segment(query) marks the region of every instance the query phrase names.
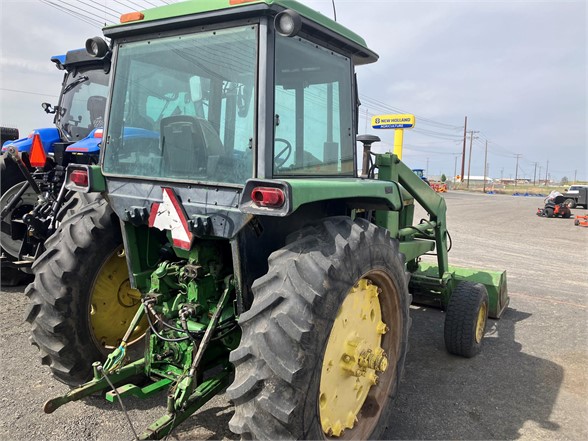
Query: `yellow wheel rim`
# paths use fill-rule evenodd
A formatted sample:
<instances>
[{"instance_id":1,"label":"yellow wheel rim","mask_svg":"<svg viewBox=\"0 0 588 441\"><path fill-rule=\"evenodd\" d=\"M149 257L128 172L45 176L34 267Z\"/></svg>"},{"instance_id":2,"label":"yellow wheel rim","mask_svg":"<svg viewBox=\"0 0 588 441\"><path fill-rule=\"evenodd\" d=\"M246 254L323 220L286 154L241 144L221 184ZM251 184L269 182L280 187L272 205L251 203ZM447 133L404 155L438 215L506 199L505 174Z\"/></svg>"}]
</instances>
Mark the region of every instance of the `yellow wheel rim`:
<instances>
[{"instance_id":1,"label":"yellow wheel rim","mask_svg":"<svg viewBox=\"0 0 588 441\"><path fill-rule=\"evenodd\" d=\"M485 303L483 303L480 308L478 314L476 326L476 334L475 338L477 343L480 343L483 337L484 332L486 323L487 311L487 307Z\"/></svg>"},{"instance_id":2,"label":"yellow wheel rim","mask_svg":"<svg viewBox=\"0 0 588 441\"><path fill-rule=\"evenodd\" d=\"M90 322L94 337L101 347L105 349L111 349L119 345L133 318L139 306L141 297L139 291L131 288L128 275L128 269L122 245L105 261L96 278L91 292L89 312ZM147 323L144 318L135 329L130 337L129 345L142 337L146 331Z\"/></svg>"},{"instance_id":3,"label":"yellow wheel rim","mask_svg":"<svg viewBox=\"0 0 588 441\"><path fill-rule=\"evenodd\" d=\"M382 312L379 297L381 290L368 279L362 278L348 293L337 313L326 348L321 373L319 400L320 421L324 433L328 436L341 436L346 429L352 429L358 420L359 414L372 387L378 383L378 375L388 368L388 356L381 347L382 337L389 329L382 320Z\"/></svg>"}]
</instances>

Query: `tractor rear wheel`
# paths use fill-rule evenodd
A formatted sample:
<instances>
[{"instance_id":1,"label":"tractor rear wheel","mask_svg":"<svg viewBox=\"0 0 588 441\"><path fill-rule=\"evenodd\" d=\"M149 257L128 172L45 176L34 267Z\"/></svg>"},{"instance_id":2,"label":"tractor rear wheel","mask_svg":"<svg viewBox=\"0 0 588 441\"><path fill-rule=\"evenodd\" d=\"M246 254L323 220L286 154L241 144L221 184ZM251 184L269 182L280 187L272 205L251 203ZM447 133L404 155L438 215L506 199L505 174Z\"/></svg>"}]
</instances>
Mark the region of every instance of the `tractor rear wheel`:
<instances>
[{"instance_id":1,"label":"tractor rear wheel","mask_svg":"<svg viewBox=\"0 0 588 441\"><path fill-rule=\"evenodd\" d=\"M392 410L391 401L396 394L405 359L409 324L409 297L403 257L399 252L398 242L390 237L389 232L361 219L354 221L346 217L333 217L291 235L287 245L270 256L268 273L253 283L254 300L250 310L241 315L239 322L243 332L239 347L231 353L230 359L236 368L235 379L227 393L235 404L235 413L230 423L231 430L246 439L323 439L343 436L354 439L372 439L381 436Z\"/></svg>"},{"instance_id":2,"label":"tractor rear wheel","mask_svg":"<svg viewBox=\"0 0 588 441\"><path fill-rule=\"evenodd\" d=\"M0 234L3 254L8 261L15 261L19 259L24 240L28 241L29 245L33 245L39 255L44 249L43 239L28 235L27 226L22 220L23 216L39 208L39 197L33 189L29 186L21 196L19 202L12 210L8 212L2 220L2 230ZM96 200L96 195L70 191L66 194L61 206L56 215L56 226L64 221L82 207ZM8 267L2 268L1 286L13 286L24 283L28 283L32 280L30 266L25 269L20 269ZM28 182L19 182L5 190L0 198L0 209L4 209ZM48 206L52 204L51 200L40 202ZM14 228L20 228L14 235ZM10 162L15 163L9 158Z\"/></svg>"},{"instance_id":3,"label":"tractor rear wheel","mask_svg":"<svg viewBox=\"0 0 588 441\"><path fill-rule=\"evenodd\" d=\"M22 237L26 234L26 227L21 220L25 214L29 213L34 207L38 199L37 194L30 187L25 190L17 204L12 210L8 211L0 222L0 235L1 251L5 259L11 262L18 260L19 255L23 241ZM2 268L0 282L2 286L15 286L20 284L27 283L31 280L31 276L14 267L7 266ZM18 182L10 188L3 188L2 194L0 198L0 212L7 206L27 183L25 182ZM20 228L16 234L14 234L16 228ZM20 174L20 169L16 171Z\"/></svg>"},{"instance_id":4,"label":"tractor rear wheel","mask_svg":"<svg viewBox=\"0 0 588 441\"><path fill-rule=\"evenodd\" d=\"M4 193L4 192L18 183L25 180L24 176L13 159L12 159L6 154L2 154L0 157L0 195Z\"/></svg>"},{"instance_id":5,"label":"tractor rear wheel","mask_svg":"<svg viewBox=\"0 0 588 441\"><path fill-rule=\"evenodd\" d=\"M71 386L82 384L91 378L93 361L102 361L111 350L119 344L140 303L140 293L130 287L118 221L105 200L101 198L86 206L62 223L59 229L46 243L46 250L33 265L34 281L25 289L30 301L26 314L26 321L32 324L30 342L39 348L43 364L49 365L54 376L59 380ZM144 333L146 324L142 323L134 331L131 340L136 342Z\"/></svg>"},{"instance_id":6,"label":"tractor rear wheel","mask_svg":"<svg viewBox=\"0 0 588 441\"><path fill-rule=\"evenodd\" d=\"M569 198L564 201L564 204L571 209L575 208L576 207L576 203L574 199Z\"/></svg>"},{"instance_id":7,"label":"tractor rear wheel","mask_svg":"<svg viewBox=\"0 0 588 441\"><path fill-rule=\"evenodd\" d=\"M5 206L6 198L2 198L6 192L25 180L25 178L15 162L5 153L0 156L0 212ZM28 276L17 269L12 267L3 267L1 273L1 286L14 286L27 281ZM1 233L1 241L3 245L2 252L6 257L11 260L12 254L5 249L8 242L12 243L12 239L9 234ZM6 216L11 217L12 213Z\"/></svg>"},{"instance_id":8,"label":"tractor rear wheel","mask_svg":"<svg viewBox=\"0 0 588 441\"><path fill-rule=\"evenodd\" d=\"M480 352L488 317L489 303L487 291L484 284L461 281L454 290L447 306L444 328L444 335L447 351L452 354L469 358L474 356Z\"/></svg>"}]
</instances>

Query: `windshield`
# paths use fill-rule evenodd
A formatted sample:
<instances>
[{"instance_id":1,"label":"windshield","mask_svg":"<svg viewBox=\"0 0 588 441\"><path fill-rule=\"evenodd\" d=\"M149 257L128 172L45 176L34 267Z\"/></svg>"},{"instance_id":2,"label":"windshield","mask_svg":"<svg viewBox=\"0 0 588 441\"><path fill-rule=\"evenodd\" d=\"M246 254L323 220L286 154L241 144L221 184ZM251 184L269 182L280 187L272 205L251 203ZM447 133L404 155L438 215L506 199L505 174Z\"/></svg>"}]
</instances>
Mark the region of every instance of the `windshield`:
<instances>
[{"instance_id":1,"label":"windshield","mask_svg":"<svg viewBox=\"0 0 588 441\"><path fill-rule=\"evenodd\" d=\"M56 117L56 123L66 140L75 142L86 137L93 129L103 127L108 89L108 75L104 71L102 64L93 67L79 70L75 69L67 75L66 82L62 90L61 100Z\"/></svg>"},{"instance_id":2,"label":"windshield","mask_svg":"<svg viewBox=\"0 0 588 441\"><path fill-rule=\"evenodd\" d=\"M188 35L180 35L119 45L103 164L105 173L151 178L151 177L227 183L243 183L252 176L253 164L252 150L255 124L255 92L257 61L257 27L251 25Z\"/></svg>"}]
</instances>

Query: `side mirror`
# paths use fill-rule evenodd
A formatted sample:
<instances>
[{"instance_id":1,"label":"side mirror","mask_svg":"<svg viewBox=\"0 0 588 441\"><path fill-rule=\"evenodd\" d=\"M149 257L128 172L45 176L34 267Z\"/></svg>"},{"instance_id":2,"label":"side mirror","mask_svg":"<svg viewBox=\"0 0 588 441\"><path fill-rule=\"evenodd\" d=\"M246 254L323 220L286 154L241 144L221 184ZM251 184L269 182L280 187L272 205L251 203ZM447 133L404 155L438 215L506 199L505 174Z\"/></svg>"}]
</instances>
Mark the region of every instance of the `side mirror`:
<instances>
[{"instance_id":1,"label":"side mirror","mask_svg":"<svg viewBox=\"0 0 588 441\"><path fill-rule=\"evenodd\" d=\"M53 114L56 113L56 109L54 109L50 103L44 102L43 101L42 106L43 110L47 113L49 114Z\"/></svg>"}]
</instances>

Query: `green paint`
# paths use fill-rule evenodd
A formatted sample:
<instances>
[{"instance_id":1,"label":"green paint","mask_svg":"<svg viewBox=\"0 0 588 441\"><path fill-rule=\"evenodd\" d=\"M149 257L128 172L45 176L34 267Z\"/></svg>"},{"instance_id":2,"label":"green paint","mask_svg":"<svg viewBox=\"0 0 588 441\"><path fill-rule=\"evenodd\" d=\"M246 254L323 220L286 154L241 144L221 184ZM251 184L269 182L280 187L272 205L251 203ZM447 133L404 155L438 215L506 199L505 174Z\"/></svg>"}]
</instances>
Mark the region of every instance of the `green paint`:
<instances>
[{"instance_id":1,"label":"green paint","mask_svg":"<svg viewBox=\"0 0 588 441\"><path fill-rule=\"evenodd\" d=\"M357 179L353 178L341 179L333 179L322 178L318 179L291 179L283 180L291 186L292 196L292 212L301 206L312 202L341 199L351 199L356 198L364 200L371 199L378 200L386 203L390 210L399 210L402 205L399 190L395 183L373 180Z\"/></svg>"},{"instance_id":2,"label":"green paint","mask_svg":"<svg viewBox=\"0 0 588 441\"><path fill-rule=\"evenodd\" d=\"M89 165L89 192L102 192L106 191L106 182L99 165Z\"/></svg>"},{"instance_id":3,"label":"green paint","mask_svg":"<svg viewBox=\"0 0 588 441\"><path fill-rule=\"evenodd\" d=\"M448 266L448 273L451 277L453 282L466 281L483 284L487 290L489 298L489 316L492 318L499 318L502 313L509 303L506 278L506 271L492 271ZM419 266L419 270L416 275L434 278L438 272L438 267L432 263L421 262ZM454 287L450 285L450 291Z\"/></svg>"},{"instance_id":4,"label":"green paint","mask_svg":"<svg viewBox=\"0 0 588 441\"><path fill-rule=\"evenodd\" d=\"M227 369L200 384L194 391L187 400L185 406L180 410L168 412L152 424L149 427L145 432L140 435L139 439L143 440L152 439L160 439L169 434L172 430L189 417L224 388L228 384L229 376L229 370Z\"/></svg>"},{"instance_id":5,"label":"green paint","mask_svg":"<svg viewBox=\"0 0 588 441\"><path fill-rule=\"evenodd\" d=\"M118 396L122 397L133 396L143 399L151 396L170 386L172 384L172 380L168 379L162 379L143 387L139 387L133 384L128 384L117 388L118 395L113 391L109 391L105 396L106 400L110 402L115 402L118 400Z\"/></svg>"},{"instance_id":6,"label":"green paint","mask_svg":"<svg viewBox=\"0 0 588 441\"><path fill-rule=\"evenodd\" d=\"M162 20L169 20L194 15L226 11L233 9L247 7L254 5L265 5L268 7L276 6L285 9L291 9L296 11L303 17L316 23L322 27L326 28L364 48L369 54L371 52L364 39L357 34L347 28L327 17L317 12L303 4L293 0L255 0L240 4L231 5L229 0L192 0L174 3L159 7L143 10L144 18L140 21L112 25L105 28L105 34L111 29L130 27L139 23L143 23L154 22ZM377 58L374 53L368 62L375 62Z\"/></svg>"}]
</instances>

